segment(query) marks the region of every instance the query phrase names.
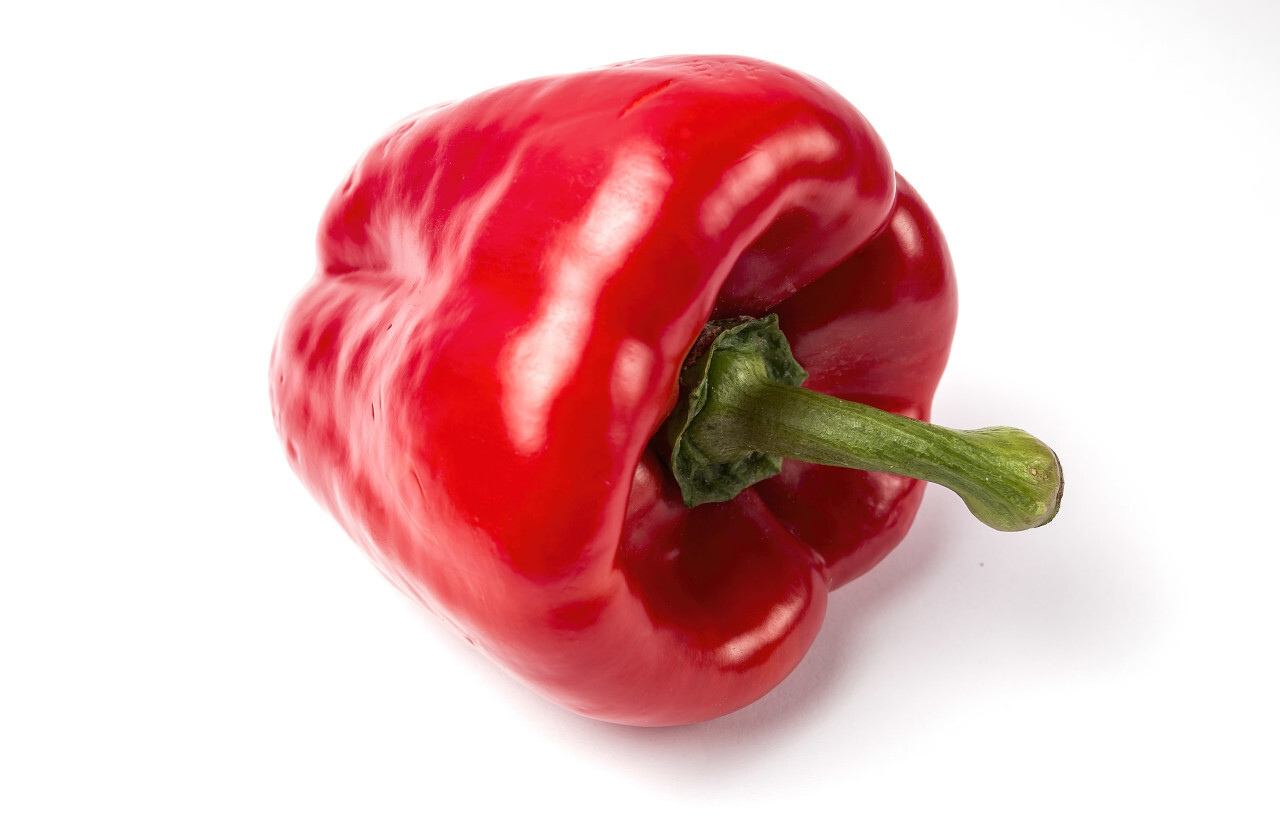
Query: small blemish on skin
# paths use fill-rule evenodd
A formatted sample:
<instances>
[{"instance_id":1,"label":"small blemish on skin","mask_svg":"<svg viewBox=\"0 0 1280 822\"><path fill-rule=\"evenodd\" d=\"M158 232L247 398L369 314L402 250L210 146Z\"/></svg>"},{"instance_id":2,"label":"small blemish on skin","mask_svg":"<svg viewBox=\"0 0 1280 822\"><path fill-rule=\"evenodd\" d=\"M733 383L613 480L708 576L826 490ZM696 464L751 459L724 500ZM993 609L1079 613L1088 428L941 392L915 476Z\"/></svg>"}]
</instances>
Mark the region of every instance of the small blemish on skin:
<instances>
[{"instance_id":1,"label":"small blemish on skin","mask_svg":"<svg viewBox=\"0 0 1280 822\"><path fill-rule=\"evenodd\" d=\"M648 100L667 88L675 82L674 79L669 79L661 83L644 92L622 110L619 115L619 118L624 117L642 103Z\"/></svg>"}]
</instances>

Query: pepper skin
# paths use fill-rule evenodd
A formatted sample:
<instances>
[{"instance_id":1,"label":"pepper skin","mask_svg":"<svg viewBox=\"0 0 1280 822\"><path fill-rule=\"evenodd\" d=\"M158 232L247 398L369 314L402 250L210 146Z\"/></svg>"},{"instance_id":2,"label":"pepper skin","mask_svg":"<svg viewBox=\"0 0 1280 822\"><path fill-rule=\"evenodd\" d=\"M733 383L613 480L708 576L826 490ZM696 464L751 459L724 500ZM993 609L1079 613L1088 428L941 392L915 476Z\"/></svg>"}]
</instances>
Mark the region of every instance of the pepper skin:
<instances>
[{"instance_id":1,"label":"pepper skin","mask_svg":"<svg viewBox=\"0 0 1280 822\"><path fill-rule=\"evenodd\" d=\"M767 693L796 667L820 628L829 591L867 571L903 538L921 502L922 482L895 476L787 462L782 473L724 502L686 509L655 437L673 404L681 362L708 319L776 312L813 389L924 419L947 358L957 310L951 263L939 228L921 198L892 170L887 151L864 118L832 89L802 74L749 58L688 56L646 60L511 85L409 117L381 139L358 164L327 207L318 239L319 268L288 312L271 357L270 386L275 422L292 468L390 580L532 689L583 715L636 726L693 723L733 712Z\"/></svg>"}]
</instances>

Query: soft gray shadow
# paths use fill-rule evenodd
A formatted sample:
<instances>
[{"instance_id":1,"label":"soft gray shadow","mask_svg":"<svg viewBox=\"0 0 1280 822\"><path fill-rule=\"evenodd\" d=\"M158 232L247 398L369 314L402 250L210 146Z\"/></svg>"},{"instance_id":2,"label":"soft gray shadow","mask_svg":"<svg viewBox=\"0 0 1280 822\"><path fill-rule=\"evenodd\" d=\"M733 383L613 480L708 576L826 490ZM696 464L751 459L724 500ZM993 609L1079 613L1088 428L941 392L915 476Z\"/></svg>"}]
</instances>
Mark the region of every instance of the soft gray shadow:
<instances>
[{"instance_id":1,"label":"soft gray shadow","mask_svg":"<svg viewBox=\"0 0 1280 822\"><path fill-rule=\"evenodd\" d=\"M761 700L731 715L696 725L665 728L635 728L580 719L582 735L610 748L631 766L666 784L698 789L709 781L738 781L745 763L772 755L814 724L825 721L833 698L845 701L855 695L865 671L858 666L858 649L874 620L866 618L902 594L926 574L944 549L945 528L940 517L924 510L906 539L878 568L832 594L823 627L808 654L791 676Z\"/></svg>"}]
</instances>

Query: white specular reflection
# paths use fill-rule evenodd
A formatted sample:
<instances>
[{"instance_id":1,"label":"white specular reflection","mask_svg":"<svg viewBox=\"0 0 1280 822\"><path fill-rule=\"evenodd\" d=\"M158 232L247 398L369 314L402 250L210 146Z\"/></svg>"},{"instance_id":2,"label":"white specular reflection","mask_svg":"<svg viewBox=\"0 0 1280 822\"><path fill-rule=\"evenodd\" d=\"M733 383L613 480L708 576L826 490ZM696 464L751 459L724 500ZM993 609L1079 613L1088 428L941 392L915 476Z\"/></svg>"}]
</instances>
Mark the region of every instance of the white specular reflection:
<instances>
[{"instance_id":1,"label":"white specular reflection","mask_svg":"<svg viewBox=\"0 0 1280 822\"><path fill-rule=\"evenodd\" d=\"M625 261L632 247L649 229L673 180L662 164L654 146L646 143L619 154L581 219L558 236L543 266L543 292L532 321L505 347L500 365L503 390L502 410L509 436L517 451L528 456L545 446L546 427L554 400L578 368L587 337L591 330L602 288Z\"/></svg>"},{"instance_id":2,"label":"white specular reflection","mask_svg":"<svg viewBox=\"0 0 1280 822\"><path fill-rule=\"evenodd\" d=\"M739 636L718 649L715 660L722 666L731 668L744 664L763 649L772 645L778 641L790 631L801 615L804 600L799 597L793 597L776 605L770 610L763 622L754 629Z\"/></svg>"},{"instance_id":3,"label":"white specular reflection","mask_svg":"<svg viewBox=\"0 0 1280 822\"><path fill-rule=\"evenodd\" d=\"M699 214L702 229L709 236L716 236L726 229L743 209L773 186L782 171L803 163L822 163L837 157L842 145L831 133L821 126L812 124L795 127L763 140L724 175L720 183L706 199Z\"/></svg>"}]
</instances>

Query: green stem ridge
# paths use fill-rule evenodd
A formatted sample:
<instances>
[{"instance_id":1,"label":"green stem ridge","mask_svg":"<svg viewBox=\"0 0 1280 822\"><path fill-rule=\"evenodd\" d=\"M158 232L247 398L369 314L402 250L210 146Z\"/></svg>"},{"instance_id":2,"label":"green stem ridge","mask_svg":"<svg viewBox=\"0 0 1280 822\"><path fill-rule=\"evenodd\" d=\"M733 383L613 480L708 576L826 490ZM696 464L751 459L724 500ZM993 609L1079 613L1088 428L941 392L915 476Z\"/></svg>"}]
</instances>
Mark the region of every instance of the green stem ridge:
<instances>
[{"instance_id":1,"label":"green stem ridge","mask_svg":"<svg viewBox=\"0 0 1280 822\"><path fill-rule=\"evenodd\" d=\"M683 376L682 403L672 418L669 436L673 444L672 467L688 506L730 499L744 488L781 470L781 458L907 476L946 486L956 492L979 520L1001 531L1019 531L1048 523L1058 512L1063 488L1061 462L1047 445L1021 430L1001 427L964 431L949 429L797 387L806 375L793 359L773 316L707 331L718 336L692 359Z\"/></svg>"}]
</instances>

